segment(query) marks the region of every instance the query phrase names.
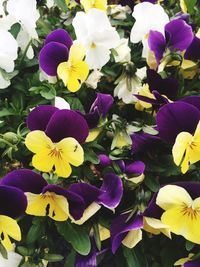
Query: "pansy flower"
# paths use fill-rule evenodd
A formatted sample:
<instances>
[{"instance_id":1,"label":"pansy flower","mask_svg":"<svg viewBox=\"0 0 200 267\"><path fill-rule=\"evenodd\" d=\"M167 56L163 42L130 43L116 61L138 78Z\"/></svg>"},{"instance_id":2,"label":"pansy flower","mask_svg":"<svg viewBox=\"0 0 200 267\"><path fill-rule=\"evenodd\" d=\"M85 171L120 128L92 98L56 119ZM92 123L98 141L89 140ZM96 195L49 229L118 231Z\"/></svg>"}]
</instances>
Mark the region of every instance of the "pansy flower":
<instances>
[{"instance_id":1,"label":"pansy flower","mask_svg":"<svg viewBox=\"0 0 200 267\"><path fill-rule=\"evenodd\" d=\"M175 262L174 265L174 266L189 267L199 267L200 265L200 259L194 260L192 260L192 259L194 255L195 254L190 253L188 257L182 258Z\"/></svg>"},{"instance_id":2,"label":"pansy flower","mask_svg":"<svg viewBox=\"0 0 200 267\"><path fill-rule=\"evenodd\" d=\"M50 76L54 76L58 75L62 79L64 83L70 91L74 92L80 89L81 83L86 80L89 72L88 65L84 61L85 51L83 46L77 43L73 44L73 42L67 31L61 29L57 29L49 34L46 38L44 45L40 52L39 59L40 67L46 74Z\"/></svg>"},{"instance_id":3,"label":"pansy flower","mask_svg":"<svg viewBox=\"0 0 200 267\"><path fill-rule=\"evenodd\" d=\"M88 128L87 123L83 117L74 111L64 109L63 111L55 107L46 105L48 106L40 106L31 111L27 119L27 125L31 132L26 137L25 144L29 150L35 154L32 159L33 166L37 169L44 172L51 172L55 167L55 173L59 176L66 178L71 174L72 170L70 165L79 166L83 163L84 157L84 153L81 145L85 140L88 134Z\"/></svg>"},{"instance_id":4,"label":"pansy flower","mask_svg":"<svg viewBox=\"0 0 200 267\"><path fill-rule=\"evenodd\" d=\"M189 165L194 163L200 160L200 131L199 126L200 116L199 101L199 97L188 97L177 102L165 105L159 110L156 119L160 138L169 143L174 143L172 151L174 161L177 166L181 165L181 169L182 173L186 173L189 168Z\"/></svg>"},{"instance_id":5,"label":"pansy flower","mask_svg":"<svg viewBox=\"0 0 200 267\"><path fill-rule=\"evenodd\" d=\"M7 250L12 250L13 248L10 238L19 241L21 240L21 233L20 228L16 220L15 219L23 214L25 210L27 205L27 201L25 196L23 192L19 189L5 185L4 186L1 182L0 189L0 203L1 201L0 208L0 236L1 242Z\"/></svg>"},{"instance_id":6,"label":"pansy flower","mask_svg":"<svg viewBox=\"0 0 200 267\"><path fill-rule=\"evenodd\" d=\"M187 49L184 55L184 58L188 60L193 60L195 61L200 60L200 38L199 38L195 36L192 41L188 48Z\"/></svg>"},{"instance_id":7,"label":"pansy flower","mask_svg":"<svg viewBox=\"0 0 200 267\"><path fill-rule=\"evenodd\" d=\"M75 219L79 219L82 215L81 211L84 209L84 203L82 199L77 194L63 188L61 186L48 184L44 178L40 175L30 170L24 169L13 171L6 175L2 180L2 185L7 186L12 186L12 188L17 188L24 192L27 198L28 204L26 209L26 213L30 215L39 216L47 216L54 220L59 221L63 221L67 220L69 216L73 216ZM70 208L69 205L69 200L70 202Z\"/></svg>"},{"instance_id":8,"label":"pansy flower","mask_svg":"<svg viewBox=\"0 0 200 267\"><path fill-rule=\"evenodd\" d=\"M183 51L187 49L191 43L194 37L192 29L184 20L180 19L176 19L171 21L165 25L165 32L164 36L161 32L157 31L151 30L149 34L148 42L150 50L153 51L156 58L157 64L159 65L162 58L166 50L168 49L171 51Z\"/></svg>"},{"instance_id":9,"label":"pansy flower","mask_svg":"<svg viewBox=\"0 0 200 267\"><path fill-rule=\"evenodd\" d=\"M85 208L82 217L78 220L73 220L73 222L79 225L83 224L86 221L92 216L103 206L107 208L112 210L116 208L119 204L121 200L123 193L123 187L121 179L116 175L113 173L108 173L103 176L103 181L102 185L100 189L96 187L86 183L77 183L70 185L69 190L71 192L75 193L83 198L83 199L85 203Z\"/></svg>"},{"instance_id":10,"label":"pansy flower","mask_svg":"<svg viewBox=\"0 0 200 267\"><path fill-rule=\"evenodd\" d=\"M95 140L102 130L106 120L106 116L113 104L114 100L112 96L108 94L97 93L96 98L90 108L89 112L85 114L80 113L85 119L87 122L88 126L90 130L89 134L86 140L88 142Z\"/></svg>"}]
</instances>

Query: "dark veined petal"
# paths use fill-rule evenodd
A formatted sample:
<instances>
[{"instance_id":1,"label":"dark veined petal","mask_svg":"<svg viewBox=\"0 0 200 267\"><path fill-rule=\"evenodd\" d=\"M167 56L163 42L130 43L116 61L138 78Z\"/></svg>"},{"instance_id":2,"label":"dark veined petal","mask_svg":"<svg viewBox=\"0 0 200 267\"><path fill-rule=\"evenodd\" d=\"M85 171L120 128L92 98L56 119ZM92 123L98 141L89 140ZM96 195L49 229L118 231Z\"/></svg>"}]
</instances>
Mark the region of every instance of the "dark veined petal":
<instances>
[{"instance_id":1,"label":"dark veined petal","mask_svg":"<svg viewBox=\"0 0 200 267\"><path fill-rule=\"evenodd\" d=\"M51 42L47 44L41 49L39 56L39 64L41 68L47 75L52 76L56 76L57 74L57 68L60 63L65 62L68 60L69 51L68 50L67 46L66 46L63 44L56 42Z\"/></svg>"},{"instance_id":2,"label":"dark veined petal","mask_svg":"<svg viewBox=\"0 0 200 267\"><path fill-rule=\"evenodd\" d=\"M7 174L1 181L1 185L5 185L15 187L20 189L25 192L29 192L37 194L41 193L43 189L47 184L46 180L39 174L27 169L21 169L19 170L15 170Z\"/></svg>"},{"instance_id":3,"label":"dark veined petal","mask_svg":"<svg viewBox=\"0 0 200 267\"><path fill-rule=\"evenodd\" d=\"M103 183L101 187L101 190L104 192L99 196L98 201L99 203L110 209L112 209L116 208L119 204L121 200L123 193L123 187L122 180L116 174L112 173L108 173L104 175L103 179Z\"/></svg>"},{"instance_id":4,"label":"dark veined petal","mask_svg":"<svg viewBox=\"0 0 200 267\"><path fill-rule=\"evenodd\" d=\"M143 226L143 216L139 215L137 215L135 219L131 218L127 223L128 216L129 218L130 213L126 213L121 215L115 219L113 221L110 228L111 235L112 251L114 253L116 252L124 238L125 238L129 231L134 230L141 229Z\"/></svg>"},{"instance_id":5,"label":"dark veined petal","mask_svg":"<svg viewBox=\"0 0 200 267\"><path fill-rule=\"evenodd\" d=\"M127 174L134 174L139 175L143 173L145 169L145 164L141 161L136 161L128 165L126 165L125 172Z\"/></svg>"},{"instance_id":6,"label":"dark veined petal","mask_svg":"<svg viewBox=\"0 0 200 267\"><path fill-rule=\"evenodd\" d=\"M161 33L157 31L153 31L151 30L149 34L148 43L150 50L154 52L156 58L157 64L159 64L161 59L162 59L164 53L166 48L166 41L162 33Z\"/></svg>"},{"instance_id":7,"label":"dark veined petal","mask_svg":"<svg viewBox=\"0 0 200 267\"><path fill-rule=\"evenodd\" d=\"M158 112L156 118L157 125L159 133L160 138L165 141L170 143L174 143L176 138L176 137L179 133L184 131L193 134L195 130L200 119L200 111L194 106L190 104L186 103L180 101L180 102L171 103L163 106Z\"/></svg>"},{"instance_id":8,"label":"dark veined petal","mask_svg":"<svg viewBox=\"0 0 200 267\"><path fill-rule=\"evenodd\" d=\"M112 105L114 101L113 97L111 95L107 94L97 93L97 96L94 102L91 107L90 112L93 112L96 107L97 107L98 111L100 116L105 117Z\"/></svg>"},{"instance_id":9,"label":"dark veined petal","mask_svg":"<svg viewBox=\"0 0 200 267\"><path fill-rule=\"evenodd\" d=\"M59 110L59 109L53 106L49 105L42 105L33 109L29 114L27 118L27 127L32 131L36 130L40 130L45 131L46 128L49 121L51 117L55 112Z\"/></svg>"},{"instance_id":10,"label":"dark veined petal","mask_svg":"<svg viewBox=\"0 0 200 267\"><path fill-rule=\"evenodd\" d=\"M5 215L14 218L16 218L20 216L25 212L27 205L27 200L25 195L23 191L17 188L4 185L0 185L0 215Z\"/></svg>"},{"instance_id":11,"label":"dark veined petal","mask_svg":"<svg viewBox=\"0 0 200 267\"><path fill-rule=\"evenodd\" d=\"M53 115L50 119L45 132L51 139L54 142L58 142L64 138L68 137L72 137L74 138L81 144L84 142L88 135L89 131L88 126L86 121L81 115L74 111L68 110L60 110L53 114Z\"/></svg>"},{"instance_id":12,"label":"dark veined petal","mask_svg":"<svg viewBox=\"0 0 200 267\"><path fill-rule=\"evenodd\" d=\"M147 71L147 81L151 92L155 90L159 92L161 95L165 95L169 98L173 100L176 95L177 95L179 88L179 83L178 79L174 78L167 78L163 79L155 70L149 69Z\"/></svg>"},{"instance_id":13,"label":"dark veined petal","mask_svg":"<svg viewBox=\"0 0 200 267\"><path fill-rule=\"evenodd\" d=\"M66 30L59 28L61 29L57 29L53 31L46 37L44 45L45 45L51 42L57 42L63 44L69 49L71 46L73 42L73 41L69 34Z\"/></svg>"},{"instance_id":14,"label":"dark veined petal","mask_svg":"<svg viewBox=\"0 0 200 267\"><path fill-rule=\"evenodd\" d=\"M180 19L175 19L177 20L173 20L166 24L165 29L165 34L167 46L171 49L176 50L182 51L188 48L192 41L194 36L191 26L187 24L184 20Z\"/></svg>"},{"instance_id":15,"label":"dark veined petal","mask_svg":"<svg viewBox=\"0 0 200 267\"><path fill-rule=\"evenodd\" d=\"M192 43L190 45L187 49L184 55L184 58L190 60L200 60L200 38L199 38L195 36L193 39Z\"/></svg>"},{"instance_id":16,"label":"dark veined petal","mask_svg":"<svg viewBox=\"0 0 200 267\"><path fill-rule=\"evenodd\" d=\"M67 200L69 204L69 209L70 215L72 215L75 220L79 220L81 218L86 207L85 208L85 203L82 197L77 194L62 187L57 185L48 185L43 188L43 193L47 192L47 191L56 193L56 194L64 196Z\"/></svg>"}]
</instances>

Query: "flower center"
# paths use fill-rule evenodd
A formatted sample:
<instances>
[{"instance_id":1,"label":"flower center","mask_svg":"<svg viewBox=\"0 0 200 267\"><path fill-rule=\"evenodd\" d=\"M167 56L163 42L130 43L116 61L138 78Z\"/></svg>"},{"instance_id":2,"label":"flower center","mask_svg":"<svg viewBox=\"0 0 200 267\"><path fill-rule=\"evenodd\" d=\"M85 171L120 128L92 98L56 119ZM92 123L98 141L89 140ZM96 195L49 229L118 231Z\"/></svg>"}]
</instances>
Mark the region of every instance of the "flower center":
<instances>
[{"instance_id":1,"label":"flower center","mask_svg":"<svg viewBox=\"0 0 200 267\"><path fill-rule=\"evenodd\" d=\"M51 157L55 157L59 159L62 158L61 153L62 155L62 150L55 147L49 152L49 154Z\"/></svg>"},{"instance_id":2,"label":"flower center","mask_svg":"<svg viewBox=\"0 0 200 267\"><path fill-rule=\"evenodd\" d=\"M181 211L183 214L184 215L188 215L186 216L190 217L191 220L195 219L196 220L199 213L199 210L196 210L191 207L189 207L185 205L184 205Z\"/></svg>"},{"instance_id":3,"label":"flower center","mask_svg":"<svg viewBox=\"0 0 200 267\"><path fill-rule=\"evenodd\" d=\"M96 49L96 45L93 41L90 46L90 47L94 49L95 47Z\"/></svg>"}]
</instances>

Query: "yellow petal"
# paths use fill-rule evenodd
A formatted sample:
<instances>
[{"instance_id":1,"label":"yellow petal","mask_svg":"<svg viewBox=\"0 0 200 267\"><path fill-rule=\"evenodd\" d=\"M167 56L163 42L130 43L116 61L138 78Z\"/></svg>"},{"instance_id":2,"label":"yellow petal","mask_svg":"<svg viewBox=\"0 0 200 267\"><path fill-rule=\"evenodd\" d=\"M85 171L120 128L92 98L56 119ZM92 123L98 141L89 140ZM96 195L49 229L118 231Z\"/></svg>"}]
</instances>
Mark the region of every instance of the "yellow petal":
<instances>
[{"instance_id":1,"label":"yellow petal","mask_svg":"<svg viewBox=\"0 0 200 267\"><path fill-rule=\"evenodd\" d=\"M172 153L174 161L177 166L180 165L181 162L183 158L185 152L188 146L192 140L192 135L190 133L186 132L180 132L176 138L176 140L172 150Z\"/></svg>"},{"instance_id":2,"label":"yellow petal","mask_svg":"<svg viewBox=\"0 0 200 267\"><path fill-rule=\"evenodd\" d=\"M12 250L13 248L13 246L9 238L9 236L18 241L22 240L21 239L21 233L20 228L16 221L16 220L13 219L9 217L4 215L0 215L0 227L1 239L3 244L8 250Z\"/></svg>"},{"instance_id":3,"label":"yellow petal","mask_svg":"<svg viewBox=\"0 0 200 267\"><path fill-rule=\"evenodd\" d=\"M186 152L183 160L181 164L181 172L184 174L188 171L189 167L189 161L190 149L189 146L186 150Z\"/></svg>"},{"instance_id":4,"label":"yellow petal","mask_svg":"<svg viewBox=\"0 0 200 267\"><path fill-rule=\"evenodd\" d=\"M156 201L156 204L162 208L162 209L167 210L171 208L175 207L178 205L182 205L184 204L188 206L191 206L192 202L192 200L190 196L185 189L179 186L173 185L166 185L159 190Z\"/></svg>"},{"instance_id":5,"label":"yellow petal","mask_svg":"<svg viewBox=\"0 0 200 267\"><path fill-rule=\"evenodd\" d=\"M109 238L110 236L110 231L106 228L101 225L98 225L99 230L100 240L103 241Z\"/></svg>"},{"instance_id":6,"label":"yellow petal","mask_svg":"<svg viewBox=\"0 0 200 267\"><path fill-rule=\"evenodd\" d=\"M92 129L89 131L89 134L86 140L86 142L91 142L95 140L99 135L102 130L102 128L100 127Z\"/></svg>"},{"instance_id":7,"label":"yellow petal","mask_svg":"<svg viewBox=\"0 0 200 267\"><path fill-rule=\"evenodd\" d=\"M85 210L82 216L79 220L74 220L72 217L71 220L72 218L72 223L79 224L77 225L81 225L85 222L97 212L101 207L100 205L95 202L94 202L88 206Z\"/></svg>"},{"instance_id":8,"label":"yellow petal","mask_svg":"<svg viewBox=\"0 0 200 267\"><path fill-rule=\"evenodd\" d=\"M70 92L75 92L79 90L81 86L81 82L79 81L77 76L75 75L77 74L72 73L74 74L70 73L67 84L67 87Z\"/></svg>"},{"instance_id":9,"label":"yellow petal","mask_svg":"<svg viewBox=\"0 0 200 267\"><path fill-rule=\"evenodd\" d=\"M200 231L199 233L200 225L200 218L199 214L194 218L193 216L193 218L184 212L183 213L183 208L182 206L179 206L172 208L164 212L161 218L161 221L165 224L169 225L171 228L171 232L172 232L178 235L182 235L184 237L188 240L194 243L200 244Z\"/></svg>"},{"instance_id":10,"label":"yellow petal","mask_svg":"<svg viewBox=\"0 0 200 267\"><path fill-rule=\"evenodd\" d=\"M79 80L84 81L86 80L89 73L89 68L88 64L84 61L81 61L77 62L77 63L73 65L74 72L76 73L76 76Z\"/></svg>"},{"instance_id":11,"label":"yellow petal","mask_svg":"<svg viewBox=\"0 0 200 267\"><path fill-rule=\"evenodd\" d=\"M94 8L105 11L107 10L107 0L82 0L80 1L82 5L83 6L85 11L87 12L92 8Z\"/></svg>"},{"instance_id":12,"label":"yellow petal","mask_svg":"<svg viewBox=\"0 0 200 267\"><path fill-rule=\"evenodd\" d=\"M72 171L70 164L64 159L62 158L55 158L55 173L59 176L64 178L68 178L70 175Z\"/></svg>"},{"instance_id":13,"label":"yellow petal","mask_svg":"<svg viewBox=\"0 0 200 267\"><path fill-rule=\"evenodd\" d=\"M68 81L69 77L69 66L68 62L63 62L59 64L57 69L57 73L58 77L62 80L65 86L67 86Z\"/></svg>"},{"instance_id":14,"label":"yellow petal","mask_svg":"<svg viewBox=\"0 0 200 267\"><path fill-rule=\"evenodd\" d=\"M71 65L78 64L76 63L82 61L85 56L85 49L83 45L76 43L77 44L73 44L70 49L69 56L69 61Z\"/></svg>"},{"instance_id":15,"label":"yellow petal","mask_svg":"<svg viewBox=\"0 0 200 267\"><path fill-rule=\"evenodd\" d=\"M144 230L153 234L157 235L161 233L161 232L169 238L171 238L170 228L169 226L164 224L158 219L148 217L144 217Z\"/></svg>"},{"instance_id":16,"label":"yellow petal","mask_svg":"<svg viewBox=\"0 0 200 267\"><path fill-rule=\"evenodd\" d=\"M53 158L50 154L51 150L44 150L40 152L39 152L33 156L32 161L32 163L33 167L40 171L45 172L50 172L52 169L55 162L54 157Z\"/></svg>"},{"instance_id":17,"label":"yellow petal","mask_svg":"<svg viewBox=\"0 0 200 267\"><path fill-rule=\"evenodd\" d=\"M25 141L25 144L28 149L32 152L35 153L43 151L46 151L52 148L53 146L53 144L51 140L44 132L39 130L35 130L27 134Z\"/></svg>"},{"instance_id":18,"label":"yellow petal","mask_svg":"<svg viewBox=\"0 0 200 267\"><path fill-rule=\"evenodd\" d=\"M122 244L127 247L130 248L132 248L136 246L142 239L142 231L139 229L135 230L129 231L125 238L123 239Z\"/></svg>"},{"instance_id":19,"label":"yellow petal","mask_svg":"<svg viewBox=\"0 0 200 267\"><path fill-rule=\"evenodd\" d=\"M40 195L31 193L26 193L28 204L26 211L26 213L31 215L38 216L48 216L53 219L57 221L63 221L67 220L69 212L68 209L68 204L67 200L64 196L58 195L52 192L47 192L45 193Z\"/></svg>"},{"instance_id":20,"label":"yellow petal","mask_svg":"<svg viewBox=\"0 0 200 267\"><path fill-rule=\"evenodd\" d=\"M56 145L57 148L61 150L62 158L63 158L72 165L75 166L79 166L83 163L84 159L84 152L81 146L76 139L69 137L67 138L65 138L58 143Z\"/></svg>"}]
</instances>

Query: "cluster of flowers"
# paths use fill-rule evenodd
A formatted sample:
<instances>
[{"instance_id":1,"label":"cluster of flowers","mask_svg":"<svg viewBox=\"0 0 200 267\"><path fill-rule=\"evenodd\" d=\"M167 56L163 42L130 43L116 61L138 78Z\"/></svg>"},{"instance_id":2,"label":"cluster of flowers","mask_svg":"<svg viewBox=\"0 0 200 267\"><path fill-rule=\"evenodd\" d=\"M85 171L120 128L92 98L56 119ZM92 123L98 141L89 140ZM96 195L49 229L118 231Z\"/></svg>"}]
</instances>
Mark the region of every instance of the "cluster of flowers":
<instances>
[{"instance_id":1,"label":"cluster of flowers","mask_svg":"<svg viewBox=\"0 0 200 267\"><path fill-rule=\"evenodd\" d=\"M0 38L5 41L0 44L0 89L10 86L16 60L18 56L18 50L30 60L34 58L34 45L39 47L38 58L39 70L50 83L52 78L56 85L68 94L78 98L82 91L92 95L93 103L84 103L85 111L70 106L63 98L57 98L56 104L43 103L32 109L26 117L26 125L28 129L24 142L33 170L24 162L25 167L8 173L0 180L0 236L2 245L8 250L13 250L12 240L24 242L21 232L25 231L16 218L30 219L30 215L50 218L58 228L67 222L80 228L89 227L90 248L87 253L77 253L74 260L74 266L98 266L98 257L108 253L116 255L122 246L131 249L143 242L143 237L162 234L173 241L174 235L178 235L195 244L200 244L200 184L198 180L200 153L200 97L196 88L190 90L184 89L194 81L198 81L200 53L200 33L197 25L191 21L190 12L191 6L184 0L176 4L181 11L173 15L164 8L167 1L142 1L136 5L133 1L123 0L116 4L103 0L65 1L64 5L73 18L70 25L56 28L47 35L42 45L31 40L38 39L36 24L40 16L34 0L9 0L0 2ZM169 169L175 169L175 180L168 182L170 175L161 178L161 183L150 197L147 193L148 181L158 179L165 174L157 173L158 177L147 177L151 172L152 162L159 159L159 153L167 155L170 160ZM191 267L200 266L199 256L195 251L172 263L178 266ZM54 1L48 1L46 8L50 11L56 7ZM22 259L21 255L16 262L28 263L30 254ZM15 37L13 37L12 30L17 23L21 25ZM199 8L197 0L192 8ZM84 173L86 168L90 171L90 176ZM107 244L102 249L99 242ZM110 83L112 88L106 89ZM107 216L108 220L100 220ZM95 94L93 88L99 91ZM153 262L153 255L149 261Z\"/></svg>"}]
</instances>

